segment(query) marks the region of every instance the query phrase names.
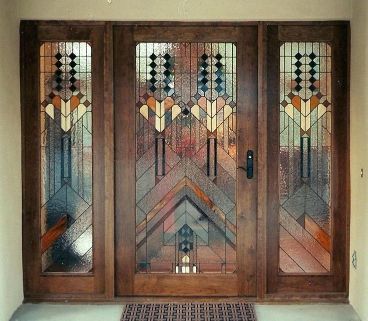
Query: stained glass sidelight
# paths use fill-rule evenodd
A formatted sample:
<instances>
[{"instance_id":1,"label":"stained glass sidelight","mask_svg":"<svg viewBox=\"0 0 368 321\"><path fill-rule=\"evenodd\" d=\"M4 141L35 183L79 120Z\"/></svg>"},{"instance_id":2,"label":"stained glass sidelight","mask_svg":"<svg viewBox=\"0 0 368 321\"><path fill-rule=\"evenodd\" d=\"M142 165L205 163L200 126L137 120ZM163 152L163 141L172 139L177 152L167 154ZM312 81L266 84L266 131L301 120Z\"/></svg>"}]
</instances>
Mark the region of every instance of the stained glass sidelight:
<instances>
[{"instance_id":1,"label":"stained glass sidelight","mask_svg":"<svg viewBox=\"0 0 368 321\"><path fill-rule=\"evenodd\" d=\"M136 272L149 273L233 273L236 269L236 201L235 197L236 183L236 46L232 43L139 43L136 48L136 215Z\"/></svg>"},{"instance_id":2,"label":"stained glass sidelight","mask_svg":"<svg viewBox=\"0 0 368 321\"><path fill-rule=\"evenodd\" d=\"M44 42L40 48L40 99L41 187L41 238L42 272L92 272L92 111L91 46L86 42Z\"/></svg>"},{"instance_id":3,"label":"stained glass sidelight","mask_svg":"<svg viewBox=\"0 0 368 321\"><path fill-rule=\"evenodd\" d=\"M331 153L331 50L330 44L323 42L288 42L281 45L280 50L280 139L279 170L280 224L279 228L280 234L280 271L288 273L324 273L330 271L331 257L331 220L330 195Z\"/></svg>"}]
</instances>

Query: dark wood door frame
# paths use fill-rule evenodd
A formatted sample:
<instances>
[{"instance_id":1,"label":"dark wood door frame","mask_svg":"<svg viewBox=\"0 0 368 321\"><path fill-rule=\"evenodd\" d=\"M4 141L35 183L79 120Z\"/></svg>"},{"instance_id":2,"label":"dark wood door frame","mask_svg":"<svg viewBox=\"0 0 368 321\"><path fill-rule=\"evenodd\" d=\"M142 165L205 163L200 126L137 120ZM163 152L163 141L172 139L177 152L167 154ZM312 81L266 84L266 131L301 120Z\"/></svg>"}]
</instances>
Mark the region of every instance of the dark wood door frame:
<instances>
[{"instance_id":1,"label":"dark wood door frame","mask_svg":"<svg viewBox=\"0 0 368 321\"><path fill-rule=\"evenodd\" d=\"M115 129L116 144L115 148L116 170L116 218L116 271L115 275L117 295L164 295L209 296L213 295L230 296L239 295L256 296L256 226L257 172L252 180L247 179L244 171L238 169L237 209L237 256L238 274L202 274L188 275L135 273L135 231L132 227L135 223L135 125L135 114L131 108L136 105L134 101L135 65L135 45L139 42L237 42L237 75L238 79L237 112L237 134L238 164L244 164L247 150L251 149L257 154L257 48L257 26L229 27L214 27L210 30L206 27L196 26L140 27L120 26L115 29L114 38L115 48L114 55L115 81Z\"/></svg>"},{"instance_id":2,"label":"dark wood door frame","mask_svg":"<svg viewBox=\"0 0 368 321\"><path fill-rule=\"evenodd\" d=\"M257 250L256 289L255 299L262 301L309 300L329 301L334 300L347 301L349 256L348 250L349 232L349 176L349 156L344 157L345 175L339 185L347 195L345 205L340 204L340 210L344 212L339 235L347 250L340 256L338 271L344 275L341 281L337 280L324 287L324 281L318 281L318 289L309 293L300 293L294 288L289 290L281 284L281 289L267 277L267 267L269 263L267 251L267 227L272 221L268 213L268 187L270 182L267 169L272 157L268 151L270 140L268 133L269 118L268 111L273 88L269 80L268 67L271 63L268 33L278 26L287 26L314 27L315 32L322 28L345 28L349 32L349 22L341 21L313 22L140 22L53 21L21 21L21 63L22 149L23 205L23 254L25 301L54 300L58 301L71 300L79 301L83 300L92 301L113 300L115 296L115 259L120 260L119 256L114 258L115 249L121 241L133 241L127 234L114 242L114 196L124 191L114 188L115 169L114 164L117 159L114 155L119 147L114 141L114 126L122 126L114 120L113 55L114 46L113 29L121 26L133 30L135 26L146 27L185 26L194 28L200 26L209 28L253 26L258 28L258 147L257 159L258 165L257 236L256 248L251 250ZM105 195L104 201L100 208L100 236L98 240L103 258L98 264L98 268L105 266L97 281L86 285L91 277L85 275L81 276L39 275L38 264L39 259L34 256L38 249L38 222L37 195L33 189L38 183L37 173L33 171L37 157L37 151L30 147L38 144L37 138L31 138L38 125L34 123L38 116L33 109L38 110L38 82L37 53L36 46L39 28L46 40L87 39L94 33L100 33L98 42L104 49L100 51L100 65L103 69L104 76L99 82L100 89L104 87L104 93L94 93L94 97L99 96L103 101L104 132L100 141L105 152L103 185L99 185L98 192ZM345 113L341 115L345 117L346 132L345 151L349 150L348 110L349 68L349 34L347 41L339 44L347 47L347 73L341 77L346 80L345 97L339 97L346 101ZM81 29L90 31L84 37ZM119 282L130 275L125 276L119 275ZM126 53L120 59L125 58L131 61L132 57L125 57ZM275 286L268 287L268 281ZM57 33L48 33L53 29ZM308 280L313 283L316 278ZM133 39L125 38L129 42Z\"/></svg>"}]
</instances>

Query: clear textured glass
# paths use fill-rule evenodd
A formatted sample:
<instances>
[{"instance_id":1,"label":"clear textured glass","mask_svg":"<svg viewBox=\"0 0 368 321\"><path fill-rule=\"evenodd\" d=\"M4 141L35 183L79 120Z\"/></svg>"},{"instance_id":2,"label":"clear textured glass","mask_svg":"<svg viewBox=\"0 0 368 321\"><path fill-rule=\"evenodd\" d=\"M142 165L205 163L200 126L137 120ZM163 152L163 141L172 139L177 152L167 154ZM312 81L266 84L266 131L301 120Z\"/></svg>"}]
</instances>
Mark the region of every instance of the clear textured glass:
<instances>
[{"instance_id":1,"label":"clear textured glass","mask_svg":"<svg viewBox=\"0 0 368 321\"><path fill-rule=\"evenodd\" d=\"M91 62L91 46L86 42L45 42L40 47L40 96L41 180L41 238L42 272L91 272L93 267L92 230L92 121Z\"/></svg>"},{"instance_id":2,"label":"clear textured glass","mask_svg":"<svg viewBox=\"0 0 368 321\"><path fill-rule=\"evenodd\" d=\"M280 50L280 148L279 159L280 235L280 271L288 273L325 273L330 271L331 259L331 222L330 191L331 155L331 49L329 44L324 42L289 42L281 45Z\"/></svg>"},{"instance_id":3,"label":"clear textured glass","mask_svg":"<svg viewBox=\"0 0 368 321\"><path fill-rule=\"evenodd\" d=\"M236 47L233 43L139 43L136 47L136 245L136 272L147 273L232 273L236 270L236 201L235 196L236 178Z\"/></svg>"}]
</instances>

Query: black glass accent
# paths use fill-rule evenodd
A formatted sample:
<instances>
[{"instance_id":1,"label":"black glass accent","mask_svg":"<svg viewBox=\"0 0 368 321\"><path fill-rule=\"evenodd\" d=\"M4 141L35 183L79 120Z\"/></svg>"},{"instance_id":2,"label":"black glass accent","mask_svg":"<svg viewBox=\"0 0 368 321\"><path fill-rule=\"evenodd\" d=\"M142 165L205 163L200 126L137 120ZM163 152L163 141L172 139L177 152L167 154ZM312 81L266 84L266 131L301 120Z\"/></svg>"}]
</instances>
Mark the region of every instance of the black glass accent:
<instances>
[{"instance_id":1,"label":"black glass accent","mask_svg":"<svg viewBox=\"0 0 368 321\"><path fill-rule=\"evenodd\" d=\"M69 59L70 57L73 61L77 56L72 52L69 56Z\"/></svg>"},{"instance_id":2,"label":"black glass accent","mask_svg":"<svg viewBox=\"0 0 368 321\"><path fill-rule=\"evenodd\" d=\"M201 66L204 70L205 69L209 66L208 63L204 62L201 64Z\"/></svg>"},{"instance_id":3,"label":"black glass accent","mask_svg":"<svg viewBox=\"0 0 368 321\"><path fill-rule=\"evenodd\" d=\"M214 65L219 69L224 65L222 63L218 62Z\"/></svg>"},{"instance_id":4,"label":"black glass accent","mask_svg":"<svg viewBox=\"0 0 368 321\"><path fill-rule=\"evenodd\" d=\"M313 60L317 57L314 53L313 51L309 56L309 58Z\"/></svg>"},{"instance_id":5,"label":"black glass accent","mask_svg":"<svg viewBox=\"0 0 368 321\"><path fill-rule=\"evenodd\" d=\"M55 64L55 65L57 68L61 68L63 64L59 61L58 60Z\"/></svg>"},{"instance_id":6,"label":"black glass accent","mask_svg":"<svg viewBox=\"0 0 368 321\"><path fill-rule=\"evenodd\" d=\"M55 56L56 59L59 60L63 57L62 56L59 51Z\"/></svg>"},{"instance_id":7,"label":"black glass accent","mask_svg":"<svg viewBox=\"0 0 368 321\"><path fill-rule=\"evenodd\" d=\"M217 60L221 60L222 59L222 55L218 53L215 57Z\"/></svg>"},{"instance_id":8,"label":"black glass accent","mask_svg":"<svg viewBox=\"0 0 368 321\"><path fill-rule=\"evenodd\" d=\"M299 60L303 57L302 56L300 53L297 53L295 56L296 59Z\"/></svg>"}]
</instances>

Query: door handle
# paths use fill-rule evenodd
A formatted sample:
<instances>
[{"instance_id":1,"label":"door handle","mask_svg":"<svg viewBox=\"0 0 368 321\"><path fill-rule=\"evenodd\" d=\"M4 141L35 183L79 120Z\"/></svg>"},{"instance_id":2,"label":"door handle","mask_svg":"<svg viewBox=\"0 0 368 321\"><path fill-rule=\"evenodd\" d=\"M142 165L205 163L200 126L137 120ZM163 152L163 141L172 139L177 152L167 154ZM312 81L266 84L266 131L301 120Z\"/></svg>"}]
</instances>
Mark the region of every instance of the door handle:
<instances>
[{"instance_id":1,"label":"door handle","mask_svg":"<svg viewBox=\"0 0 368 321\"><path fill-rule=\"evenodd\" d=\"M249 179L252 179L254 174L254 153L252 150L248 150L247 152L246 159L246 168L242 166L239 166L238 168L243 170L246 171L248 180Z\"/></svg>"}]
</instances>

